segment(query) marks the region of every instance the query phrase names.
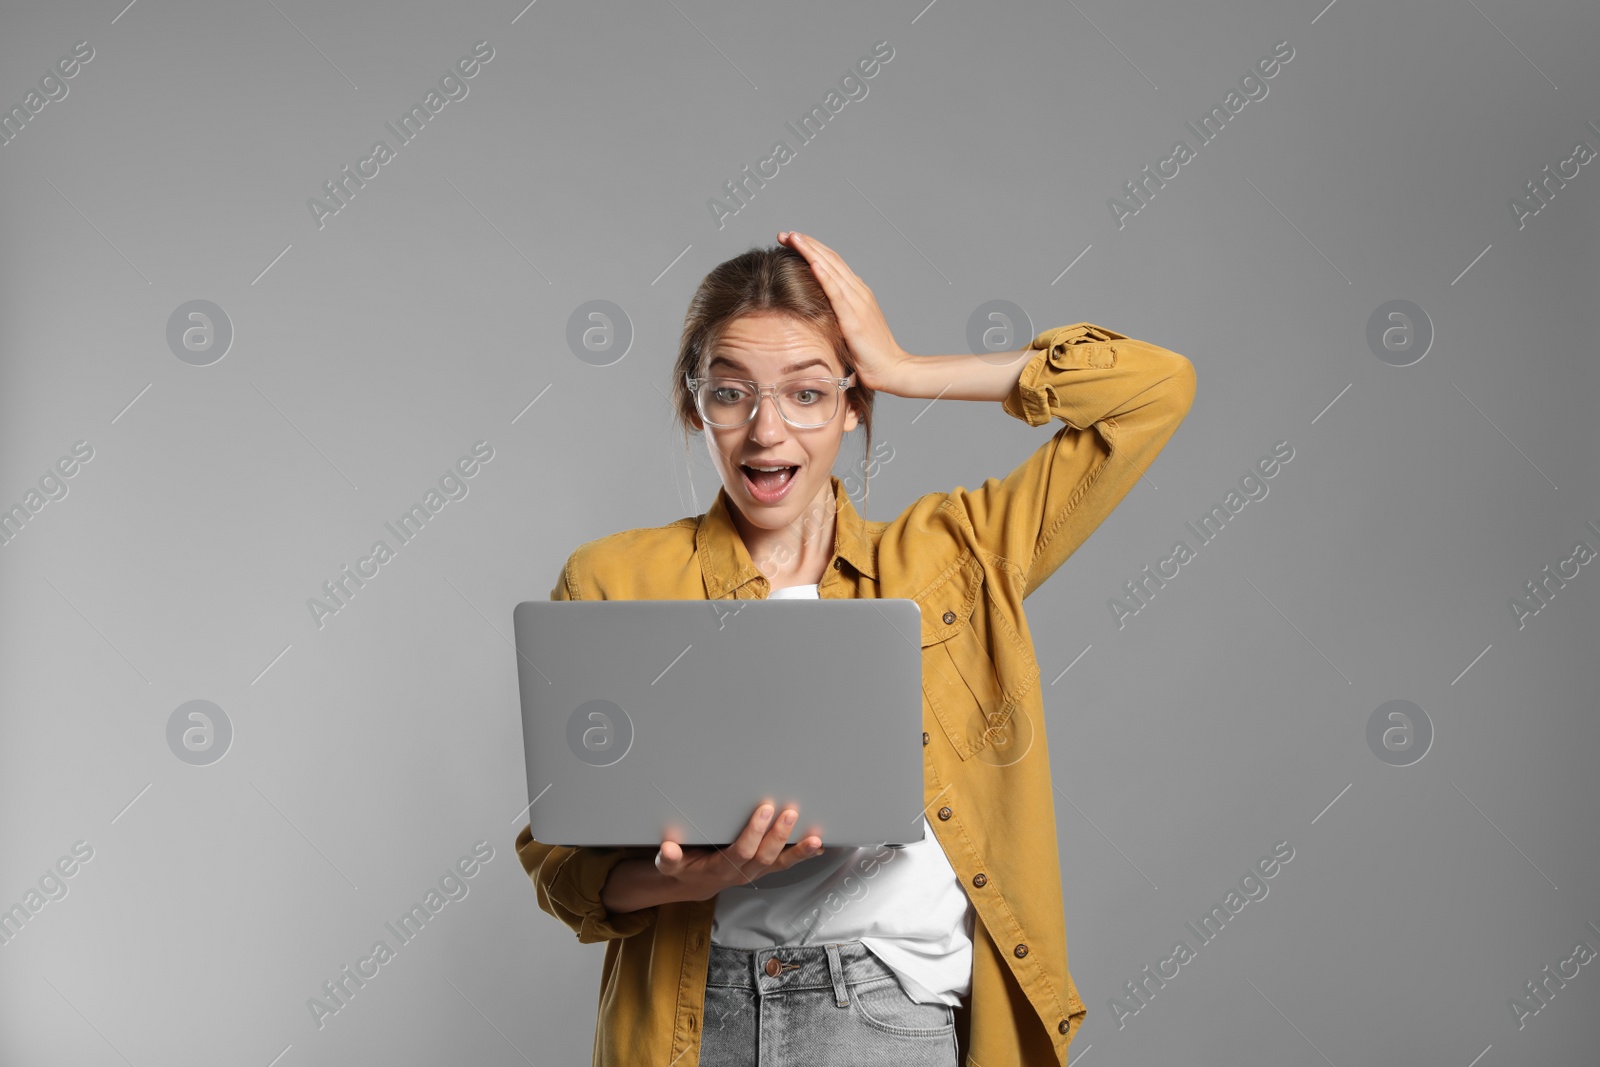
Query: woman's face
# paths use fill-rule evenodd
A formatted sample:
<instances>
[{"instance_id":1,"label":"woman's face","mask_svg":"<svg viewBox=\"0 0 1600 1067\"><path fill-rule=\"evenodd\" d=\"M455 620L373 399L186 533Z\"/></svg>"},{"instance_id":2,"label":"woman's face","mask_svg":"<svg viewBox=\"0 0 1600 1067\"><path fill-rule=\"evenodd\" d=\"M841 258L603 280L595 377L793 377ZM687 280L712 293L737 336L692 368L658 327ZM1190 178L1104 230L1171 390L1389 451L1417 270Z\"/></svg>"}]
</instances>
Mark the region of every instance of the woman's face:
<instances>
[{"instance_id":1,"label":"woman's face","mask_svg":"<svg viewBox=\"0 0 1600 1067\"><path fill-rule=\"evenodd\" d=\"M830 475L844 434L855 428L858 420L847 389L841 396L832 421L817 428L797 429L782 419L771 396L763 396L753 419L741 427L722 429L706 425L696 412L693 424L705 433L707 444L729 498L752 525L773 531L790 527L815 506L826 508L825 494L831 499ZM810 326L785 314L763 313L738 318L729 324L703 372L708 377L735 377L770 384L808 377L843 377L845 372L829 343ZM744 465L795 467L777 499L761 494L743 469Z\"/></svg>"}]
</instances>

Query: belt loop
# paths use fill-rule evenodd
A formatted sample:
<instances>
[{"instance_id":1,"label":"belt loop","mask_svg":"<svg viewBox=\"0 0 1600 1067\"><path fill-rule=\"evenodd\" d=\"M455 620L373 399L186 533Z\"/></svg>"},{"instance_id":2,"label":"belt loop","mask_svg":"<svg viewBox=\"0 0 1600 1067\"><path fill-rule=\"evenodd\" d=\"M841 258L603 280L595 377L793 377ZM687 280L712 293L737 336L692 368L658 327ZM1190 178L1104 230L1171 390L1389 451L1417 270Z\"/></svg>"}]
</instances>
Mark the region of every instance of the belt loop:
<instances>
[{"instance_id":1,"label":"belt loop","mask_svg":"<svg viewBox=\"0 0 1600 1067\"><path fill-rule=\"evenodd\" d=\"M842 962L839 948L837 943L827 943L825 947L837 1006L841 1008L848 1007L849 1003L847 988L845 983Z\"/></svg>"}]
</instances>

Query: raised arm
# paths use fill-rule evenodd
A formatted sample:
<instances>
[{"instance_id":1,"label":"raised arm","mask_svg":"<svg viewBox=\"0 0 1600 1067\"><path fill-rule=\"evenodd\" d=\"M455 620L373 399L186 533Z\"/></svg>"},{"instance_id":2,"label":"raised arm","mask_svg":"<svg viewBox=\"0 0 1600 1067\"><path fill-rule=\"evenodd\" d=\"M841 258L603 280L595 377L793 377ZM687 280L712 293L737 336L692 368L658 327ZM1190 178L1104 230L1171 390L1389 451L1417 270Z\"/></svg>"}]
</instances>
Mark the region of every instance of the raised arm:
<instances>
[{"instance_id":1,"label":"raised arm","mask_svg":"<svg viewBox=\"0 0 1600 1067\"><path fill-rule=\"evenodd\" d=\"M1172 351L1085 321L1040 332L1026 349L1010 354L914 356L902 361L881 388L900 396L1003 401L1003 411L1034 426L1058 419L1066 425L1002 480L991 477L976 489L958 488L949 494L980 545L1010 562L1023 574L1023 597L1037 589L1092 533L1152 463L1191 407L1197 382L1191 361Z\"/></svg>"}]
</instances>

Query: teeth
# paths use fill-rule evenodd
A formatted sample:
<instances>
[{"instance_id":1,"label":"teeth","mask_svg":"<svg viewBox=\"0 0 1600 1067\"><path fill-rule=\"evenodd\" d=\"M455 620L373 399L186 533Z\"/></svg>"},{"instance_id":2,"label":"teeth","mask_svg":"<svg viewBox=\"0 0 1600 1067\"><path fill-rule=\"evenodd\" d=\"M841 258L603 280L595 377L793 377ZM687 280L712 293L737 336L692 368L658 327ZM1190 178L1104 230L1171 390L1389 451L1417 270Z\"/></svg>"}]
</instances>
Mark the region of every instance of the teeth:
<instances>
[{"instance_id":1,"label":"teeth","mask_svg":"<svg viewBox=\"0 0 1600 1067\"><path fill-rule=\"evenodd\" d=\"M790 469L786 466L772 467L758 467L752 466L750 469L767 472L770 472Z\"/></svg>"}]
</instances>

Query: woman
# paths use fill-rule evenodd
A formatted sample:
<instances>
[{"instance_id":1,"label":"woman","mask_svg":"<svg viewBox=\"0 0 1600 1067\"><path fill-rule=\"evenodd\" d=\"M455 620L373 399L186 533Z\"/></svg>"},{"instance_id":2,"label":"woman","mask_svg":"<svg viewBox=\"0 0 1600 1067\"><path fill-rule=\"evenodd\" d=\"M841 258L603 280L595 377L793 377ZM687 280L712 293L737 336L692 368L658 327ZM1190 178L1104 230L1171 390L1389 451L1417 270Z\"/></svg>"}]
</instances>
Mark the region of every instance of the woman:
<instances>
[{"instance_id":1,"label":"woman","mask_svg":"<svg viewBox=\"0 0 1600 1067\"><path fill-rule=\"evenodd\" d=\"M1018 353L914 357L897 345L870 290L828 246L787 231L776 248L749 250L709 272L690 304L674 374L677 418L704 435L723 486L706 514L590 540L568 558L553 599L740 599L782 596L914 598L922 611L925 838L902 848L824 850L815 833L789 844L799 812L762 803L729 848L544 846L524 827L515 844L542 907L587 942L606 941L593 1064L725 1067L762 1065L1061 1065L1087 1011L1068 970L1054 808L1038 662L1021 604L1093 531L1157 456L1193 403L1195 370L1184 356L1085 322L1045 331ZM1001 401L1005 412L1034 426L1059 418L1065 425L1004 479L922 496L891 522L864 522L832 469L845 433L864 426L869 454L875 391L913 398ZM1050 648L1051 665L1069 660L1068 649Z\"/></svg>"}]
</instances>

